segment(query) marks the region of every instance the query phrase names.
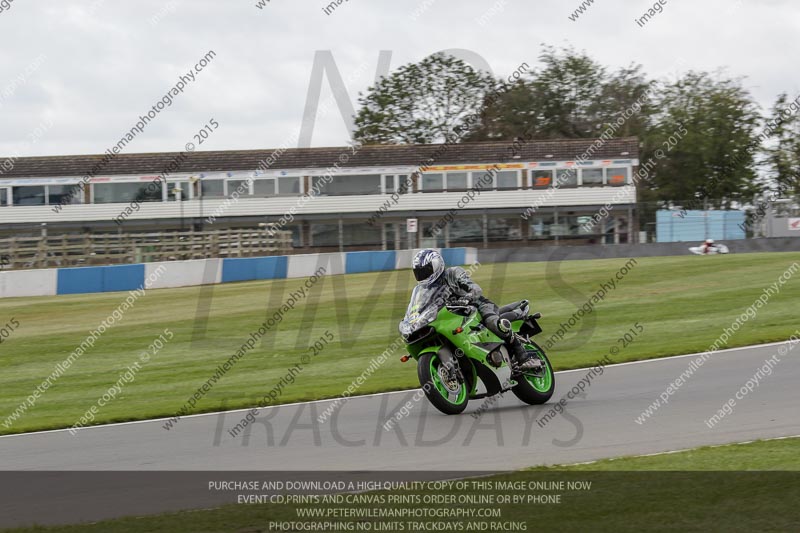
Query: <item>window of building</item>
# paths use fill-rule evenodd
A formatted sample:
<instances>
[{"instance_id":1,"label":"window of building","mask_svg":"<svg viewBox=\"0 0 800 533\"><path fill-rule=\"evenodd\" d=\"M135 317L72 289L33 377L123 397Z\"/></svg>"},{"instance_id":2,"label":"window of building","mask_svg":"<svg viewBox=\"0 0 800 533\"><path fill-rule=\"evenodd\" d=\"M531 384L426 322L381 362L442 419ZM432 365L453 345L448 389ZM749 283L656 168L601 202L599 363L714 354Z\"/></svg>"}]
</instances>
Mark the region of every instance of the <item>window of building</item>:
<instances>
[{"instance_id":1,"label":"window of building","mask_svg":"<svg viewBox=\"0 0 800 533\"><path fill-rule=\"evenodd\" d=\"M557 236L567 236L569 232L569 226L566 222L563 216L560 216L557 223L555 222L550 225L550 236L554 237Z\"/></svg>"},{"instance_id":2,"label":"window of building","mask_svg":"<svg viewBox=\"0 0 800 533\"><path fill-rule=\"evenodd\" d=\"M440 223L437 221L435 222L422 222L421 226L422 236L421 234L422 239L421 246L428 248L443 248L445 245L445 241L446 227L439 225L438 227L438 231L434 232L434 226Z\"/></svg>"},{"instance_id":3,"label":"window of building","mask_svg":"<svg viewBox=\"0 0 800 533\"><path fill-rule=\"evenodd\" d=\"M256 179L253 183L254 195L258 197L266 197L275 196L275 180L271 178L267 179Z\"/></svg>"},{"instance_id":4,"label":"window of building","mask_svg":"<svg viewBox=\"0 0 800 533\"><path fill-rule=\"evenodd\" d=\"M382 229L380 225L372 226L359 223L345 223L342 227L343 246L380 246L382 243ZM311 224L311 246L320 247L328 247L339 246L339 226L337 222L334 224Z\"/></svg>"},{"instance_id":5,"label":"window of building","mask_svg":"<svg viewBox=\"0 0 800 533\"><path fill-rule=\"evenodd\" d=\"M299 248L303 246L302 233L302 226L299 224L291 224L282 228L291 232L292 236L292 246L295 248Z\"/></svg>"},{"instance_id":6,"label":"window of building","mask_svg":"<svg viewBox=\"0 0 800 533\"><path fill-rule=\"evenodd\" d=\"M283 196L299 196L301 193L301 177L281 177L277 178L278 186L278 195Z\"/></svg>"},{"instance_id":7,"label":"window of building","mask_svg":"<svg viewBox=\"0 0 800 533\"><path fill-rule=\"evenodd\" d=\"M530 218L529 233L529 239L548 239L552 234L551 229L554 223L554 216L551 214L546 214L542 215L537 215Z\"/></svg>"},{"instance_id":8,"label":"window of building","mask_svg":"<svg viewBox=\"0 0 800 533\"><path fill-rule=\"evenodd\" d=\"M496 181L498 189L504 189L508 190L513 189L519 189L518 172L516 171L501 171L496 173Z\"/></svg>"},{"instance_id":9,"label":"window of building","mask_svg":"<svg viewBox=\"0 0 800 533\"><path fill-rule=\"evenodd\" d=\"M94 203L129 203L134 201L143 202L159 202L163 201L163 184L159 182L142 183L135 182L131 183L93 183L93 193Z\"/></svg>"},{"instance_id":10,"label":"window of building","mask_svg":"<svg viewBox=\"0 0 800 533\"><path fill-rule=\"evenodd\" d=\"M21 186L19 187L13 187L13 205L46 205L45 186Z\"/></svg>"},{"instance_id":11,"label":"window of building","mask_svg":"<svg viewBox=\"0 0 800 533\"><path fill-rule=\"evenodd\" d=\"M344 223L343 226L343 242L344 246L380 246L382 243L382 231L380 225L373 226L365 224Z\"/></svg>"},{"instance_id":12,"label":"window of building","mask_svg":"<svg viewBox=\"0 0 800 533\"><path fill-rule=\"evenodd\" d=\"M212 180L202 179L201 182L202 195L205 197L220 198L224 197L224 180Z\"/></svg>"},{"instance_id":13,"label":"window of building","mask_svg":"<svg viewBox=\"0 0 800 533\"><path fill-rule=\"evenodd\" d=\"M495 177L497 173L491 170L485 170L481 171L475 171L471 173L472 181L472 186L474 189L487 190L492 190L495 186Z\"/></svg>"},{"instance_id":14,"label":"window of building","mask_svg":"<svg viewBox=\"0 0 800 533\"><path fill-rule=\"evenodd\" d=\"M227 180L227 196L231 197L234 192L238 192L238 196L248 196L250 193L250 189L249 180L232 180Z\"/></svg>"},{"instance_id":15,"label":"window of building","mask_svg":"<svg viewBox=\"0 0 800 533\"><path fill-rule=\"evenodd\" d=\"M345 195L368 195L381 193L381 175L335 175L330 182L326 183L327 180L322 176L316 176L312 177L312 186L318 190L320 195L338 196Z\"/></svg>"},{"instance_id":16,"label":"window of building","mask_svg":"<svg viewBox=\"0 0 800 533\"><path fill-rule=\"evenodd\" d=\"M311 246L319 247L328 246L339 246L339 229L338 224L312 224L310 228L311 240Z\"/></svg>"},{"instance_id":17,"label":"window of building","mask_svg":"<svg viewBox=\"0 0 800 533\"><path fill-rule=\"evenodd\" d=\"M507 241L520 240L522 239L520 221L519 217L511 218L495 218L490 216L488 219L488 239L491 241Z\"/></svg>"},{"instance_id":18,"label":"window of building","mask_svg":"<svg viewBox=\"0 0 800 533\"><path fill-rule=\"evenodd\" d=\"M483 243L483 220L478 218L467 219L457 218L449 223L449 241L451 245L455 243Z\"/></svg>"},{"instance_id":19,"label":"window of building","mask_svg":"<svg viewBox=\"0 0 800 533\"><path fill-rule=\"evenodd\" d=\"M50 205L65 204L77 204L82 203L83 195L83 190L76 184L69 185L48 185L48 200Z\"/></svg>"},{"instance_id":20,"label":"window of building","mask_svg":"<svg viewBox=\"0 0 800 533\"><path fill-rule=\"evenodd\" d=\"M0 206L5 206L9 205L9 198L10 198L8 189L6 188L0 188Z\"/></svg>"},{"instance_id":21,"label":"window of building","mask_svg":"<svg viewBox=\"0 0 800 533\"><path fill-rule=\"evenodd\" d=\"M440 173L428 174L427 173L422 175L422 185L421 190L424 192L441 192L444 188L444 175Z\"/></svg>"},{"instance_id":22,"label":"window of building","mask_svg":"<svg viewBox=\"0 0 800 533\"><path fill-rule=\"evenodd\" d=\"M578 177L576 169L560 169L556 171L555 184L557 188L572 188L577 187L577 183Z\"/></svg>"},{"instance_id":23,"label":"window of building","mask_svg":"<svg viewBox=\"0 0 800 533\"><path fill-rule=\"evenodd\" d=\"M593 216L589 215L577 216L577 221L580 227L579 232L581 234L585 234L589 235L602 233L602 228L604 224L604 220L600 220L599 222L594 222ZM589 227L585 227L588 223Z\"/></svg>"},{"instance_id":24,"label":"window of building","mask_svg":"<svg viewBox=\"0 0 800 533\"><path fill-rule=\"evenodd\" d=\"M409 175L398 175L397 178L398 182L398 186L397 190L399 194L406 194L409 192L413 191L413 181Z\"/></svg>"},{"instance_id":25,"label":"window of building","mask_svg":"<svg viewBox=\"0 0 800 533\"><path fill-rule=\"evenodd\" d=\"M181 201L186 201L190 199L190 186L189 182L173 182L168 184L168 191L167 197L168 201L176 201L178 196L176 189L180 190Z\"/></svg>"},{"instance_id":26,"label":"window of building","mask_svg":"<svg viewBox=\"0 0 800 533\"><path fill-rule=\"evenodd\" d=\"M581 177L583 186L602 186L603 182L603 169L593 169L587 168L581 170Z\"/></svg>"},{"instance_id":27,"label":"window of building","mask_svg":"<svg viewBox=\"0 0 800 533\"><path fill-rule=\"evenodd\" d=\"M468 176L466 172L455 172L453 173L447 173L446 178L446 186L448 191L466 191L468 187Z\"/></svg>"},{"instance_id":28,"label":"window of building","mask_svg":"<svg viewBox=\"0 0 800 533\"><path fill-rule=\"evenodd\" d=\"M549 170L536 170L531 173L532 188L537 189L545 189L551 187L553 183L553 171Z\"/></svg>"},{"instance_id":29,"label":"window of building","mask_svg":"<svg viewBox=\"0 0 800 533\"><path fill-rule=\"evenodd\" d=\"M628 183L629 179L629 167L620 167L618 168L609 168L606 170L607 174L607 181L608 185L615 186L622 186Z\"/></svg>"},{"instance_id":30,"label":"window of building","mask_svg":"<svg viewBox=\"0 0 800 533\"><path fill-rule=\"evenodd\" d=\"M578 220L584 218L574 215L559 215L558 224L554 224L551 228L551 235L568 236L576 236L585 232L581 230L581 226Z\"/></svg>"},{"instance_id":31,"label":"window of building","mask_svg":"<svg viewBox=\"0 0 800 533\"><path fill-rule=\"evenodd\" d=\"M384 192L390 194L395 192L395 183L396 175L387 175L383 177L384 185Z\"/></svg>"}]
</instances>

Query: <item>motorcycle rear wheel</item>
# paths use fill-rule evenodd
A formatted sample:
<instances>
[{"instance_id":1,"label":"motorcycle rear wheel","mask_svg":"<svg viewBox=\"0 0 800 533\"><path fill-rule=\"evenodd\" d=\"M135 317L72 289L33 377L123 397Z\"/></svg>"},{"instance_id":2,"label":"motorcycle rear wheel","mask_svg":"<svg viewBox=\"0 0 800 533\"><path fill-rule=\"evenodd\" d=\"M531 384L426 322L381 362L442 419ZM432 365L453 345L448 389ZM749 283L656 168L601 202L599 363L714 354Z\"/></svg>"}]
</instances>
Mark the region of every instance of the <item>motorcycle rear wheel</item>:
<instances>
[{"instance_id":1,"label":"motorcycle rear wheel","mask_svg":"<svg viewBox=\"0 0 800 533\"><path fill-rule=\"evenodd\" d=\"M458 414L464 411L469 399L469 386L464 382L459 382L457 388L450 389L442 379L439 372L441 365L441 361L436 353L428 352L419 357L417 366L418 378L423 391L430 402L442 413L450 415Z\"/></svg>"},{"instance_id":2,"label":"motorcycle rear wheel","mask_svg":"<svg viewBox=\"0 0 800 533\"><path fill-rule=\"evenodd\" d=\"M531 373L525 373L517 379L517 384L511 390L517 398L526 403L532 405L538 405L546 403L551 397L555 389L555 378L553 370L549 360L542 349L533 342L525 347L530 351L535 351L545 366L545 370L543 374L539 375L535 375Z\"/></svg>"}]
</instances>

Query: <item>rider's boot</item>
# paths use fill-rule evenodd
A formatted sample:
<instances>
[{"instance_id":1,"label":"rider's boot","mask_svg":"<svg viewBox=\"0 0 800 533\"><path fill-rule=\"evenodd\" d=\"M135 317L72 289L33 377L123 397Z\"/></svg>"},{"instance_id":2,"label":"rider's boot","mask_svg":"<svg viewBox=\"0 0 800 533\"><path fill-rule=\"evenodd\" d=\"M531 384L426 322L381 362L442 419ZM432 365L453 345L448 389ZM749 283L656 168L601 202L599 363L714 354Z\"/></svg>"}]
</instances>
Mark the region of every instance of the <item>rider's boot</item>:
<instances>
[{"instance_id":1,"label":"rider's boot","mask_svg":"<svg viewBox=\"0 0 800 533\"><path fill-rule=\"evenodd\" d=\"M537 371L542 369L543 365L540 359L533 357L529 357L521 340L513 333L510 322L506 319L501 319L498 323L498 329L506 335L506 342L510 349L513 363L517 371Z\"/></svg>"}]
</instances>

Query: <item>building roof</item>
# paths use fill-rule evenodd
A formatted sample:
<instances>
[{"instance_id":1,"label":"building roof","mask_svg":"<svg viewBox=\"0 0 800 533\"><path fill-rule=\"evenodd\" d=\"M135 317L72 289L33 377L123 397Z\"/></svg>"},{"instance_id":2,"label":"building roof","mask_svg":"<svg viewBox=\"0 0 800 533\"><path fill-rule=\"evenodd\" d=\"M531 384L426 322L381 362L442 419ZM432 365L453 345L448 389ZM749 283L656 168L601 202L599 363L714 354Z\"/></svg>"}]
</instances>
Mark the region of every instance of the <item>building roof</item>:
<instances>
[{"instance_id":1,"label":"building roof","mask_svg":"<svg viewBox=\"0 0 800 533\"><path fill-rule=\"evenodd\" d=\"M508 158L510 141L497 142L479 142L452 144L445 150L443 144L415 145L367 145L353 153L353 149L345 147L294 148L285 150L269 168L273 170L317 168L324 169L339 161L343 153L349 155L345 167L414 166L434 157L430 165L505 162ZM83 176L109 156L97 155L26 157L14 160L14 168L4 172L0 167L0 178L52 177L57 176ZM176 172L184 173L232 171L247 171L259 168L259 163L270 157L277 149L260 150L192 151ZM561 139L557 140L536 140L523 144L519 152L521 161L572 161L585 153L595 140L591 139ZM178 152L119 154L101 168L95 175L122 175L159 173L179 155ZM638 158L638 139L634 137L606 140L588 159Z\"/></svg>"}]
</instances>

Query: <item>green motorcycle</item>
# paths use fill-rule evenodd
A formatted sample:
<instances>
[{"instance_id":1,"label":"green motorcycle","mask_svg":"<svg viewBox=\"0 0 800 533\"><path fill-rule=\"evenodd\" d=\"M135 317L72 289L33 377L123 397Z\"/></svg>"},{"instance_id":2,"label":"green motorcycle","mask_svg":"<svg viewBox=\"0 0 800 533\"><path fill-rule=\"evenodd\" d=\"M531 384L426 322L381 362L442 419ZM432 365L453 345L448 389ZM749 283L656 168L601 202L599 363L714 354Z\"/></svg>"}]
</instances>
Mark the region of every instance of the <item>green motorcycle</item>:
<instances>
[{"instance_id":1,"label":"green motorcycle","mask_svg":"<svg viewBox=\"0 0 800 533\"><path fill-rule=\"evenodd\" d=\"M529 303L525 300L500 307L500 317L510 320L515 335L521 338L530 357L540 358L542 367L535 371L512 372L510 353L504 341L484 326L477 308L471 305L447 305L448 290L443 286L427 287L418 284L412 293L410 304L399 328L405 340L409 354L400 359L405 362L413 358L417 361L418 378L426 396L437 409L446 414L458 414L465 410L469 399L480 399L511 391L523 402L533 405L546 403L552 395L555 387L554 371L545 353L531 338L542 331L537 321L542 316L538 313L529 316Z\"/></svg>"}]
</instances>

